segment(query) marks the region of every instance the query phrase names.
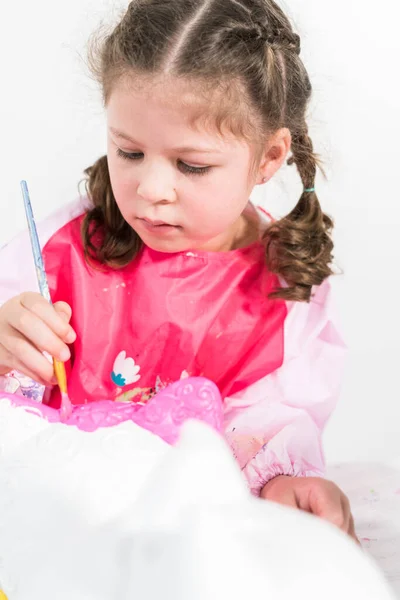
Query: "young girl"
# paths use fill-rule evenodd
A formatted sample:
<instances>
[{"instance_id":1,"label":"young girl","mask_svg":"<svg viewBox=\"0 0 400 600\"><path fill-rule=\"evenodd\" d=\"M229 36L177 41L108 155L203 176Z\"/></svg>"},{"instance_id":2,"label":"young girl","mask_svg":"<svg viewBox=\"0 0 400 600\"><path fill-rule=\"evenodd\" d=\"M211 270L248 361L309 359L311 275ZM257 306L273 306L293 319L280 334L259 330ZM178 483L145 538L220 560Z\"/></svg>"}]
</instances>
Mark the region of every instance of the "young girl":
<instances>
[{"instance_id":1,"label":"young girl","mask_svg":"<svg viewBox=\"0 0 400 600\"><path fill-rule=\"evenodd\" d=\"M50 218L40 230L54 307L49 306L34 290L34 274L30 268L28 240L14 242L4 249L1 256L0 375L8 375L14 369L47 386L54 381L53 370L43 351L67 362L69 389L74 404L92 403L105 398L145 404L161 389L183 377L205 377L216 383L223 399L225 434L254 494L319 515L355 536L348 500L336 486L323 479L322 430L336 402L340 384L344 347L332 317L329 283L333 246L330 236L332 221L322 212L315 188L316 160L305 120L312 87L300 56L300 41L282 10L271 0L133 0L116 28L91 55L91 63L102 88L107 115L108 153L86 170L88 198ZM304 189L290 215L276 222L248 201L254 186L268 182L292 152L288 162L297 166ZM47 400L52 407L60 404L56 386Z\"/></svg>"}]
</instances>

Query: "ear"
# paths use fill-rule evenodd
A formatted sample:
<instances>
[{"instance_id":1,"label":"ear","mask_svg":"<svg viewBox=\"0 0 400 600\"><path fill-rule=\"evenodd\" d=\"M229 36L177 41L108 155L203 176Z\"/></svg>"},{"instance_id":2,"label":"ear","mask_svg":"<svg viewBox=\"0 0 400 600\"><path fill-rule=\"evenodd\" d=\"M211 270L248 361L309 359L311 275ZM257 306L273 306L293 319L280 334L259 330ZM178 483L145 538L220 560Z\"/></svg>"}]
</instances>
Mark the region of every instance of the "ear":
<instances>
[{"instance_id":1,"label":"ear","mask_svg":"<svg viewBox=\"0 0 400 600\"><path fill-rule=\"evenodd\" d=\"M292 139L290 131L288 128L281 128L268 138L260 163L257 180L259 184L264 183L271 179L285 161L290 150Z\"/></svg>"}]
</instances>

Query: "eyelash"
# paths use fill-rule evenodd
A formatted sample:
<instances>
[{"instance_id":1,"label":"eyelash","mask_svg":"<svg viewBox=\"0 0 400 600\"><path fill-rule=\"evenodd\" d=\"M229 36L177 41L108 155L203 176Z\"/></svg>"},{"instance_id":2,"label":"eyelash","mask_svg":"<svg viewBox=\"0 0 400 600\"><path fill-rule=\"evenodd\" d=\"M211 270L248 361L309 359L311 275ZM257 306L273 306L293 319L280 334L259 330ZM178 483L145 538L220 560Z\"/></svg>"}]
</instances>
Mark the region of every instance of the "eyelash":
<instances>
[{"instance_id":1,"label":"eyelash","mask_svg":"<svg viewBox=\"0 0 400 600\"><path fill-rule=\"evenodd\" d=\"M181 161L179 161L184 171L189 174L198 175L202 175L207 173L212 167L193 167ZM118 148L116 152L119 157L125 160L133 161L138 159L143 156L142 153L127 153Z\"/></svg>"}]
</instances>

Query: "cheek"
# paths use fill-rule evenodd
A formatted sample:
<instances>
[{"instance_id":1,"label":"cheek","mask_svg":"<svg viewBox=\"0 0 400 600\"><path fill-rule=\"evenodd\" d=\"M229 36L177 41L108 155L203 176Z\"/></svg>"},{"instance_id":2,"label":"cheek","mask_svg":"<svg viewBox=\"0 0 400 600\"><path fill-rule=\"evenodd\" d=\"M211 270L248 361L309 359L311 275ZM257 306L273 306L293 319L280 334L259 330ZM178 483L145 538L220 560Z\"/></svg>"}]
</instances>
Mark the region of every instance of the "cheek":
<instances>
[{"instance_id":1,"label":"cheek","mask_svg":"<svg viewBox=\"0 0 400 600\"><path fill-rule=\"evenodd\" d=\"M132 174L132 169L128 169L122 160L109 154L108 157L108 165L111 184L116 201L118 205L123 204L127 197L132 197L132 191L135 187L136 183L133 179Z\"/></svg>"},{"instance_id":2,"label":"cheek","mask_svg":"<svg viewBox=\"0 0 400 600\"><path fill-rule=\"evenodd\" d=\"M249 198L249 191L247 183L247 172L234 175L231 171L228 173L221 170L202 190L201 197L198 201L193 203L193 209L197 216L200 222L206 220L211 223L214 221L224 226L229 226L239 217L247 205Z\"/></svg>"},{"instance_id":3,"label":"cheek","mask_svg":"<svg viewBox=\"0 0 400 600\"><path fill-rule=\"evenodd\" d=\"M186 208L186 217L188 229L193 236L200 239L207 239L219 235L230 228L239 218L247 204L247 197L242 195L240 199L237 196L237 189L235 198L225 188L222 193L214 190L213 194L204 195L200 198L194 199Z\"/></svg>"}]
</instances>

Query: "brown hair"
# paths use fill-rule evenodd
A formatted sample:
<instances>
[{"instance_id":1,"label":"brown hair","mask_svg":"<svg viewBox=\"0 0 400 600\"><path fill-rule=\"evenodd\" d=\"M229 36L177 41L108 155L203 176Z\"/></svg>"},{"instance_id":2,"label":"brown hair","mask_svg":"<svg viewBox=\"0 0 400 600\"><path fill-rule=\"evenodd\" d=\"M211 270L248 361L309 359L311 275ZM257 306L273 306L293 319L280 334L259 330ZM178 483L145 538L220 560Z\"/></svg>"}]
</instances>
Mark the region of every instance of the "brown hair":
<instances>
[{"instance_id":1,"label":"brown hair","mask_svg":"<svg viewBox=\"0 0 400 600\"><path fill-rule=\"evenodd\" d=\"M306 113L312 89L307 72L300 57L300 38L293 30L289 20L273 0L132 0L119 23L111 33L91 44L89 56L91 69L102 87L104 101L106 105L114 84L127 75L153 77L166 74L202 84L206 95L217 88L224 91L216 106L215 122L220 130L225 124L234 133L262 143L268 135L286 126L292 134L291 156L287 164L295 164L302 180L304 190L295 208L286 216L270 225L265 235L267 265L271 271L279 275L285 283L271 296L296 301L310 301L312 286L321 284L331 273L333 244L330 235L334 223L323 213L315 191L305 191L314 187L318 163L308 131ZM86 170L88 194L94 206L86 215L83 226L83 238L87 256L117 267L126 266L141 249L141 239L124 220L116 204L111 185L106 156ZM100 243L94 243L95 236L100 230L103 235Z\"/></svg>"}]
</instances>

